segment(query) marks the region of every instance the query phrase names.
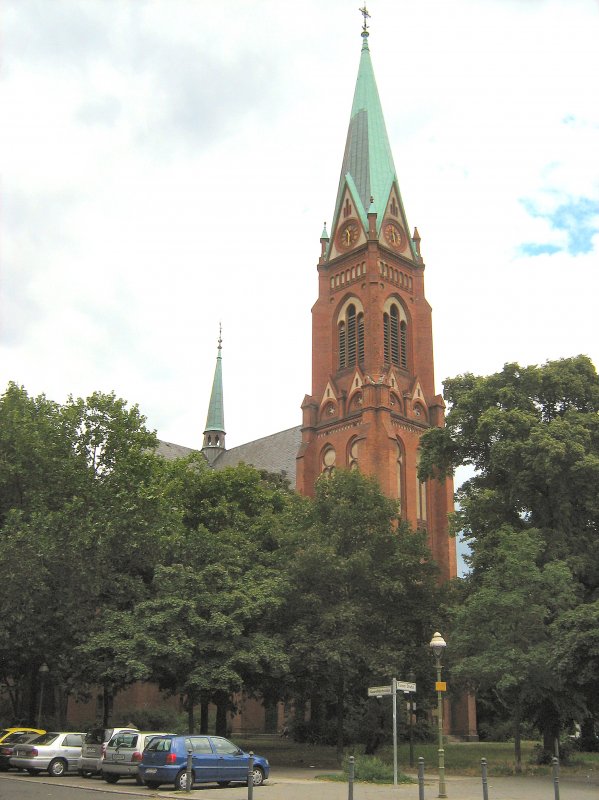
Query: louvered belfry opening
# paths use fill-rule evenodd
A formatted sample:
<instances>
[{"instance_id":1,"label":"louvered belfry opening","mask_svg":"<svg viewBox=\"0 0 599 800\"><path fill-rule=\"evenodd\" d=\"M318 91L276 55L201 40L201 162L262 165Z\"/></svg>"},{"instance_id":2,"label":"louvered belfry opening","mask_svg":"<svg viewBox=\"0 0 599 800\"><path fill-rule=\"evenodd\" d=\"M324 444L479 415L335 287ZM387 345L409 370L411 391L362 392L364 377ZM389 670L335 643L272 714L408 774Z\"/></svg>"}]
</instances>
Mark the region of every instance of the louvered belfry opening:
<instances>
[{"instance_id":1,"label":"louvered belfry opening","mask_svg":"<svg viewBox=\"0 0 599 800\"><path fill-rule=\"evenodd\" d=\"M343 369L346 367L355 366L359 363L364 363L365 357L364 324L364 313L356 313L356 308L354 304L350 304L347 309L345 320L341 320L338 324L339 369Z\"/></svg>"}]
</instances>

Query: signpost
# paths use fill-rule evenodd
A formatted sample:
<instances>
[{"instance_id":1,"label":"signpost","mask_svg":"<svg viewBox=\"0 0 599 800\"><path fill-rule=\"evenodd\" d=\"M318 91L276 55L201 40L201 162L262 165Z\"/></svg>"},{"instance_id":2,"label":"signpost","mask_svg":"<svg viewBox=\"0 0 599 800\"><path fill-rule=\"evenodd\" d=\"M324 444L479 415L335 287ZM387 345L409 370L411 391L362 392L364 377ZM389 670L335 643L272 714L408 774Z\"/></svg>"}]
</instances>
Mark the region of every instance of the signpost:
<instances>
[{"instance_id":1,"label":"signpost","mask_svg":"<svg viewBox=\"0 0 599 800\"><path fill-rule=\"evenodd\" d=\"M412 682L399 681L393 677L391 685L368 687L368 697L381 697L391 695L393 704L393 738L394 760L394 785L397 785L398 781L397 737L397 692L412 693L416 693L416 684Z\"/></svg>"}]
</instances>

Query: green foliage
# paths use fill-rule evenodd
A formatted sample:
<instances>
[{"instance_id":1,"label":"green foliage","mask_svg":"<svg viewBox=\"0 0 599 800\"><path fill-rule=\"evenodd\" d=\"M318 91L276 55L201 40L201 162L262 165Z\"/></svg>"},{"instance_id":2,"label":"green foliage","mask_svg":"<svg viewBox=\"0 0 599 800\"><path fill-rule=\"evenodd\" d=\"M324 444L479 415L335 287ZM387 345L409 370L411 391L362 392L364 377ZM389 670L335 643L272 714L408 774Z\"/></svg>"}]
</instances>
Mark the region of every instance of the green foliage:
<instances>
[{"instance_id":1,"label":"green foliage","mask_svg":"<svg viewBox=\"0 0 599 800\"><path fill-rule=\"evenodd\" d=\"M354 779L359 782L366 782L378 784L386 784L393 783L394 776L393 765L386 762L375 756L360 755L355 757L354 770ZM412 779L399 771L397 778L399 784L409 783L413 783ZM343 780L347 780L349 773L349 761L344 759L343 766L344 775Z\"/></svg>"},{"instance_id":2,"label":"green foliage","mask_svg":"<svg viewBox=\"0 0 599 800\"><path fill-rule=\"evenodd\" d=\"M356 472L339 471L331 478L318 481L315 502L299 509L293 559L290 563L286 593L286 624L294 695L311 699L312 717L311 736L326 735L330 717L336 720L338 749L344 743L344 707L365 696L368 685L388 682L391 675L402 675L413 669L422 674L429 668L424 643L428 640L437 608L436 571L422 534L412 532L397 520L395 504L383 496L376 482Z\"/></svg>"},{"instance_id":3,"label":"green foliage","mask_svg":"<svg viewBox=\"0 0 599 800\"><path fill-rule=\"evenodd\" d=\"M86 660L84 647L99 630L99 609L132 607L143 594L155 563L149 555L158 551L165 517L162 498L155 488L160 463L148 448L154 449L156 437L145 428L143 416L113 395L96 393L86 400L70 400L62 407L43 397L30 398L24 388L11 384L0 400L0 524L3 546L0 552L0 610L5 624L0 634L0 661L12 700L14 718L32 717L38 668L43 661L50 667L49 680L63 700L55 713L60 724L65 696L103 679L94 659ZM113 668L111 679L118 689L129 677L116 675Z\"/></svg>"},{"instance_id":4,"label":"green foliage","mask_svg":"<svg viewBox=\"0 0 599 800\"><path fill-rule=\"evenodd\" d=\"M472 685L492 689L498 702L509 704L512 712L541 726L547 751L562 725L573 716L597 712L597 696L588 674L597 674L597 655L591 638L585 638L596 617L592 605L599 595L599 562L596 551L599 522L599 379L591 361L585 355L524 368L507 363L501 372L488 376L463 375L445 382L445 396L450 405L445 427L424 433L420 473L422 478L451 473L459 464L473 465L476 473L459 488L455 527L465 534L471 549L471 572L465 584L467 601L456 608L452 645L460 649L459 663L454 663L453 676L467 678ZM584 672L584 659L589 659L589 672Z\"/></svg>"},{"instance_id":5,"label":"green foliage","mask_svg":"<svg viewBox=\"0 0 599 800\"><path fill-rule=\"evenodd\" d=\"M162 731L170 733L181 733L186 730L187 722L185 715L169 708L152 707L148 708L135 708L119 711L119 718L135 724L140 731Z\"/></svg>"}]
</instances>

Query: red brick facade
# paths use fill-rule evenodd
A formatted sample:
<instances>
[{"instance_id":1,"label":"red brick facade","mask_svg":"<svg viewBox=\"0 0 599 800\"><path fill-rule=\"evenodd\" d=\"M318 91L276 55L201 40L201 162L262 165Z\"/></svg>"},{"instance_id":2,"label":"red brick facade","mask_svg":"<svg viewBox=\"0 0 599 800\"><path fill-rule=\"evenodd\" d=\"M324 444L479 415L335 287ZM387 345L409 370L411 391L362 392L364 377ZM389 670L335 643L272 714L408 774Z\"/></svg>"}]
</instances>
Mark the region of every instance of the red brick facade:
<instances>
[{"instance_id":1,"label":"red brick facade","mask_svg":"<svg viewBox=\"0 0 599 800\"><path fill-rule=\"evenodd\" d=\"M332 247L324 238L318 267L319 295L313 308L312 363L312 394L304 398L302 442L297 462L297 490L312 495L315 481L323 471L338 468L359 468L364 474L376 476L385 494L400 500L402 516L414 527L426 528L430 547L445 580L456 575L455 540L448 535L448 513L453 510L453 482L419 484L417 472L419 438L428 427L444 425L444 405L441 396L435 394L432 339L431 310L424 293L424 263L406 238L402 252L385 245L384 226L378 226L374 211L368 215L369 231L362 230L353 248L344 253L334 247L342 221L332 233ZM345 310L353 305L364 333L356 335L355 354L349 363L346 340ZM397 308L399 339L395 348L385 332L391 306ZM357 217L350 199L344 207L351 220Z\"/></svg>"}]
</instances>

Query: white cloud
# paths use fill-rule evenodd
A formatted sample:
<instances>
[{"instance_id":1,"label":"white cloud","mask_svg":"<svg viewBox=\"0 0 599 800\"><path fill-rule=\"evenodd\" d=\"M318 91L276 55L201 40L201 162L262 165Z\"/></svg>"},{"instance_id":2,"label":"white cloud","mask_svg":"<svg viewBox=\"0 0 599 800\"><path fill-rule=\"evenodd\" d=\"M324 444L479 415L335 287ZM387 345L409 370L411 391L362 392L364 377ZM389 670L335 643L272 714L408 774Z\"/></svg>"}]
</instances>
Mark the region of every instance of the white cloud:
<instances>
[{"instance_id":1,"label":"white cloud","mask_svg":"<svg viewBox=\"0 0 599 800\"><path fill-rule=\"evenodd\" d=\"M7 4L2 90L3 209L0 380L15 379L58 400L98 389L115 392L138 404L162 437L188 445L200 444L214 368L219 321L223 321L225 409L229 446L299 423L301 398L310 390L310 308L316 297L320 230L332 214L361 45L359 12L340 0L296 3L176 0L37 3L21 0ZM565 244L566 234L527 212L523 199L547 209L556 198L597 198L598 13L593 0L571 0L566 15L562 2L479 0L396 2L381 0L372 4L370 47L408 218L421 231L428 297L434 309L437 378L467 371L492 372L509 359L529 363L586 351L598 362L597 337L592 323L597 286L596 254L523 257L520 248L526 242Z\"/></svg>"}]
</instances>

